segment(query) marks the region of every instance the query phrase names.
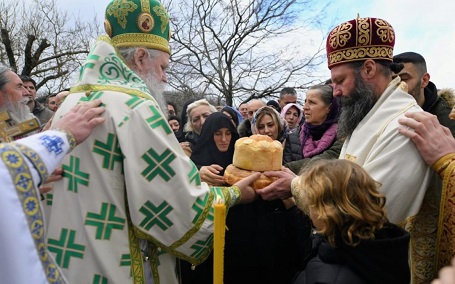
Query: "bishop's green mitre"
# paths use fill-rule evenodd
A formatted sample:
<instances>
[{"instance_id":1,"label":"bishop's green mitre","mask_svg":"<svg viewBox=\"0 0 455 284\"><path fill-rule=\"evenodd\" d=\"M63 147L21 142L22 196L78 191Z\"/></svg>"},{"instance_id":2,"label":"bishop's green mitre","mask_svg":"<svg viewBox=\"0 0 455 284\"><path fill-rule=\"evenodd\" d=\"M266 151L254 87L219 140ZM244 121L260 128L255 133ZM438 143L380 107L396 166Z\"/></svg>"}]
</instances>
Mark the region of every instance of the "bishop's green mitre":
<instances>
[{"instance_id":1,"label":"bishop's green mitre","mask_svg":"<svg viewBox=\"0 0 455 284\"><path fill-rule=\"evenodd\" d=\"M169 41L171 34L169 23L169 15L165 9L159 1L151 0L113 0L108 5L106 9L104 26L106 32L111 39L114 45L118 48L124 47L141 46L166 52L170 54Z\"/></svg>"}]
</instances>

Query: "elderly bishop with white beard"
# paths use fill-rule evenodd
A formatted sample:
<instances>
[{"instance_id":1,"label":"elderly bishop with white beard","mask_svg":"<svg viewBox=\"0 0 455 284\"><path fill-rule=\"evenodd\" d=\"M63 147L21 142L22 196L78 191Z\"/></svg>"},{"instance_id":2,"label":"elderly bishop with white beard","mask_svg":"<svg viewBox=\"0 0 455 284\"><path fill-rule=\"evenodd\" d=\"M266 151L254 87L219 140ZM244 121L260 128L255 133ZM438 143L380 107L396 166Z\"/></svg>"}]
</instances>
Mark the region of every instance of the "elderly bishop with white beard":
<instances>
[{"instance_id":1,"label":"elderly bishop with white beard","mask_svg":"<svg viewBox=\"0 0 455 284\"><path fill-rule=\"evenodd\" d=\"M231 187L210 187L200 179L197 168L184 153L167 121L166 106L162 93L167 82L166 72L170 58L170 18L162 4L155 0L113 0L107 5L104 23L106 34L98 39L78 73L76 83L71 87L70 92L55 114L52 126L72 107L81 102L101 99L106 122L95 130L86 141L75 148L63 161L63 180L54 183L48 226L47 246L63 270L70 283L179 283L176 267L179 258L197 266L205 260L213 247L213 209L217 200L223 200L228 208L238 203L251 202L255 197L255 192L249 185L257 175L253 179L242 181Z\"/></svg>"}]
</instances>

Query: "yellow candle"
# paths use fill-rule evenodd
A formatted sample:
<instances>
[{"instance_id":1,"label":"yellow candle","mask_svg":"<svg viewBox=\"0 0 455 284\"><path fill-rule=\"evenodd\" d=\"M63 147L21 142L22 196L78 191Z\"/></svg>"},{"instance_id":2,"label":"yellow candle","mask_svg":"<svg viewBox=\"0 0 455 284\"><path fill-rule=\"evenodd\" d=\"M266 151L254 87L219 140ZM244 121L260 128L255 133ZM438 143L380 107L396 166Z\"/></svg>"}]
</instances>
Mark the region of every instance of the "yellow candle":
<instances>
[{"instance_id":1,"label":"yellow candle","mask_svg":"<svg viewBox=\"0 0 455 284\"><path fill-rule=\"evenodd\" d=\"M226 205L223 203L216 203L214 207L215 216L214 217L214 271L214 279L213 284L223 284L224 259L225 234L226 209Z\"/></svg>"}]
</instances>

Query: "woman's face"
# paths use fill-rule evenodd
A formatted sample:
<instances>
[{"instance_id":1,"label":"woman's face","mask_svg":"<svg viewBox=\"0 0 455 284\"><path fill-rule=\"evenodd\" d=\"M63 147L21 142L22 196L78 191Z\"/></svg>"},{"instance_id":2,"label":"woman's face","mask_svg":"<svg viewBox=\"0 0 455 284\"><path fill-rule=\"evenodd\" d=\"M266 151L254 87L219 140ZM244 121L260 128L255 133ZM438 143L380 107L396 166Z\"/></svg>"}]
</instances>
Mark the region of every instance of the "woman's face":
<instances>
[{"instance_id":1,"label":"woman's face","mask_svg":"<svg viewBox=\"0 0 455 284\"><path fill-rule=\"evenodd\" d=\"M227 128L222 128L214 132L214 141L217 147L220 152L225 152L228 150L232 136L231 131Z\"/></svg>"},{"instance_id":2,"label":"woman's face","mask_svg":"<svg viewBox=\"0 0 455 284\"><path fill-rule=\"evenodd\" d=\"M292 106L286 111L285 115L285 119L288 124L289 128L293 129L296 125L299 117L299 111L296 106Z\"/></svg>"},{"instance_id":3,"label":"woman's face","mask_svg":"<svg viewBox=\"0 0 455 284\"><path fill-rule=\"evenodd\" d=\"M329 112L330 105L325 105L321 98L318 90L309 90L307 93L305 102L303 110L304 110L305 122L309 123L313 125L319 125L323 123L326 119Z\"/></svg>"},{"instance_id":4,"label":"woman's face","mask_svg":"<svg viewBox=\"0 0 455 284\"><path fill-rule=\"evenodd\" d=\"M178 121L176 120L169 120L169 124L171 128L174 132L177 132L178 131L180 126Z\"/></svg>"},{"instance_id":5,"label":"woman's face","mask_svg":"<svg viewBox=\"0 0 455 284\"><path fill-rule=\"evenodd\" d=\"M191 124L195 133L200 134L203 125L206 119L212 112L209 106L205 105L201 105L196 107L195 107L189 114Z\"/></svg>"},{"instance_id":6,"label":"woman's face","mask_svg":"<svg viewBox=\"0 0 455 284\"><path fill-rule=\"evenodd\" d=\"M270 114L264 114L257 122L257 129L259 133L259 134L266 135L270 137L274 140L278 140L278 127L275 123Z\"/></svg>"}]
</instances>

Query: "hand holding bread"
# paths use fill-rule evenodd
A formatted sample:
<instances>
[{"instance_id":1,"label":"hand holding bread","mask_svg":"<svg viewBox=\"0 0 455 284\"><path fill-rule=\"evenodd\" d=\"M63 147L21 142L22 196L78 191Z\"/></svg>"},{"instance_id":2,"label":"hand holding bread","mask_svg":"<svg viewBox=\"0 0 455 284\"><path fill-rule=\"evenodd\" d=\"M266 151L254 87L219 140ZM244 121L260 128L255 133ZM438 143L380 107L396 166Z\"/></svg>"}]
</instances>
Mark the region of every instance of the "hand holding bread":
<instances>
[{"instance_id":1,"label":"hand holding bread","mask_svg":"<svg viewBox=\"0 0 455 284\"><path fill-rule=\"evenodd\" d=\"M255 172L273 171L280 170L282 166L283 148L281 143L265 135L254 135L238 139L235 144L235 149L233 159L233 163L226 168L224 176L227 183L231 185L251 175ZM257 190L265 187L278 179L261 174L253 183L252 187Z\"/></svg>"},{"instance_id":2,"label":"hand holding bread","mask_svg":"<svg viewBox=\"0 0 455 284\"><path fill-rule=\"evenodd\" d=\"M250 185L260 176L260 172L256 172L251 175L235 183L234 185L239 187L239 188L241 192L240 199L240 204L244 204L249 203L253 201L257 198L258 194L257 196L255 189Z\"/></svg>"},{"instance_id":3,"label":"hand holding bread","mask_svg":"<svg viewBox=\"0 0 455 284\"><path fill-rule=\"evenodd\" d=\"M296 176L290 169L283 167L281 171L272 171L264 172L264 175L277 179L273 183L262 189L257 190L257 195L258 194L265 200L270 200L281 199L283 200L292 197L291 186L292 181Z\"/></svg>"},{"instance_id":4,"label":"hand holding bread","mask_svg":"<svg viewBox=\"0 0 455 284\"><path fill-rule=\"evenodd\" d=\"M224 186L226 183L224 177L219 175L220 171L224 170L223 169L222 167L216 164L213 164L209 166L202 166L199 171L200 176L201 180L212 186Z\"/></svg>"}]
</instances>

